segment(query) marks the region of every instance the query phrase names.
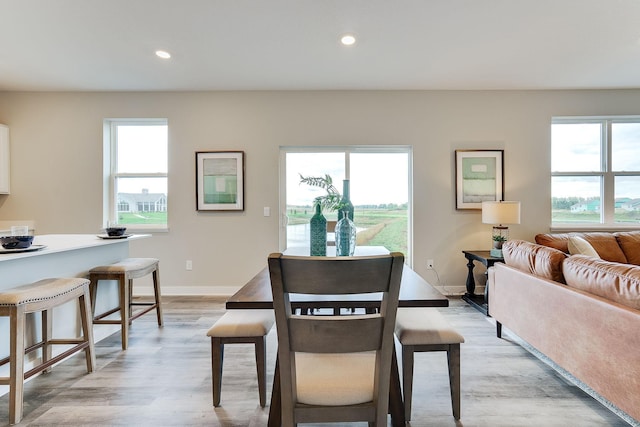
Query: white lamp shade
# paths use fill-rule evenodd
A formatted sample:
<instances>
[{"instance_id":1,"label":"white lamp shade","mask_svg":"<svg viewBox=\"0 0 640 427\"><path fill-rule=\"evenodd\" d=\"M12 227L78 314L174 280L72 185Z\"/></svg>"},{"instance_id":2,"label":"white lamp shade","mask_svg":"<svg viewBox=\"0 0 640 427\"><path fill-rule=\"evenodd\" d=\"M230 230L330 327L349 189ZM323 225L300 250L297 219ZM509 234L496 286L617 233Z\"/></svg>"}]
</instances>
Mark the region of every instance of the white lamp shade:
<instances>
[{"instance_id":1,"label":"white lamp shade","mask_svg":"<svg viewBox=\"0 0 640 427\"><path fill-rule=\"evenodd\" d=\"M520 201L486 201L482 203L482 222L486 224L520 224Z\"/></svg>"}]
</instances>

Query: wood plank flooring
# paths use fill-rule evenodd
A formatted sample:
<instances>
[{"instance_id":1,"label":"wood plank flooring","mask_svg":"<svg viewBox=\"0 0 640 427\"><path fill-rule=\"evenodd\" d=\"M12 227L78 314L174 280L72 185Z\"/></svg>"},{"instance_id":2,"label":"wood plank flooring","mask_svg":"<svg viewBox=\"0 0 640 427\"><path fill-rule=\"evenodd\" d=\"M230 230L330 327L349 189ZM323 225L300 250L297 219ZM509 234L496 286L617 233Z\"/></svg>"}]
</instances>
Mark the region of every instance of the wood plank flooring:
<instances>
[{"instance_id":1,"label":"wood plank flooring","mask_svg":"<svg viewBox=\"0 0 640 427\"><path fill-rule=\"evenodd\" d=\"M223 300L207 297L165 297L163 301L165 327L158 329L153 312L133 322L128 351L121 351L119 332L97 343L97 372L86 374L83 355L76 356L53 368L51 372L30 380L25 387L25 415L20 426L215 426L234 427L265 426L269 408L260 408L252 347L247 345L231 345L226 348L221 407L212 407L211 384L210 341L205 332L224 311ZM495 338L495 329L490 320L460 300L452 300L451 307L439 309L466 338L461 351L462 379L462 419L456 423L451 414L445 353L416 353L413 409L413 420L406 425L417 427L447 427L452 426L479 427L556 426L561 427L578 426L582 427L629 426L623 420L564 379L509 338ZM276 337L274 328L268 336L268 400L273 377ZM8 424L8 395L0 397L0 426Z\"/></svg>"}]
</instances>

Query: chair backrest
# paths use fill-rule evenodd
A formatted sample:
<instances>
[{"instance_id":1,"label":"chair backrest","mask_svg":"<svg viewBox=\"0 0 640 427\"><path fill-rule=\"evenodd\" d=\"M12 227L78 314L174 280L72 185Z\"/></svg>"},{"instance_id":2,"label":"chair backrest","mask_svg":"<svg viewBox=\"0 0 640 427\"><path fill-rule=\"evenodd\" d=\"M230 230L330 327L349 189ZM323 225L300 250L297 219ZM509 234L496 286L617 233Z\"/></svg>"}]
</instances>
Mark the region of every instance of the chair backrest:
<instances>
[{"instance_id":1,"label":"chair backrest","mask_svg":"<svg viewBox=\"0 0 640 427\"><path fill-rule=\"evenodd\" d=\"M354 405L353 411L347 411L349 417L362 413L362 421L375 421L386 420L389 394L389 382L394 344L393 337L404 257L401 253L363 257L310 257L288 256L277 253L270 255L268 259L278 337L278 354L282 395L282 425L301 422L342 421L353 421L353 418L342 420L336 418L341 411L327 411L328 419L317 406L310 410L310 405L299 405L295 353L320 354L335 354L375 352L375 369L371 404L376 410L363 410L363 404ZM380 311L375 314L335 316L309 315L295 315L290 303L290 294L333 295L360 294L377 294L380 298ZM318 384L317 387L331 387L331 384ZM375 419L368 418L375 413Z\"/></svg>"}]
</instances>

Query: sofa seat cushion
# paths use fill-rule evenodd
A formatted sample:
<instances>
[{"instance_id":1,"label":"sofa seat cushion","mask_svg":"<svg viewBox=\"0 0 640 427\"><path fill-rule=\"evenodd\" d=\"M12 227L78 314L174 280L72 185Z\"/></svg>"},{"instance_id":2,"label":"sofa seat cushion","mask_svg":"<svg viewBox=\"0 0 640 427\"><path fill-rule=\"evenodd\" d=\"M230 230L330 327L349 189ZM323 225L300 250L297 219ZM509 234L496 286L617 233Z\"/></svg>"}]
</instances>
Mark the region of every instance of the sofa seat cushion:
<instances>
[{"instance_id":1,"label":"sofa seat cushion","mask_svg":"<svg viewBox=\"0 0 640 427\"><path fill-rule=\"evenodd\" d=\"M503 254L506 264L525 272L561 283L565 283L562 269L562 265L567 256L564 252L550 247L544 246L521 240L509 240L503 246Z\"/></svg>"},{"instance_id":2,"label":"sofa seat cushion","mask_svg":"<svg viewBox=\"0 0 640 427\"><path fill-rule=\"evenodd\" d=\"M640 231L631 231L629 232L620 232L614 233L614 235L629 264L640 265Z\"/></svg>"},{"instance_id":3,"label":"sofa seat cushion","mask_svg":"<svg viewBox=\"0 0 640 427\"><path fill-rule=\"evenodd\" d=\"M616 263L597 259L583 255L575 255L566 259L563 264L563 273L567 285L599 296L626 306L636 309L640 309L640 266Z\"/></svg>"},{"instance_id":4,"label":"sofa seat cushion","mask_svg":"<svg viewBox=\"0 0 640 427\"><path fill-rule=\"evenodd\" d=\"M578 236L584 238L595 250L603 260L622 263L628 263L627 258L620 246L616 237L613 233L603 232L586 232L584 233L570 233L548 234L539 234L535 236L536 243L547 246L569 253L568 244L570 236Z\"/></svg>"}]
</instances>

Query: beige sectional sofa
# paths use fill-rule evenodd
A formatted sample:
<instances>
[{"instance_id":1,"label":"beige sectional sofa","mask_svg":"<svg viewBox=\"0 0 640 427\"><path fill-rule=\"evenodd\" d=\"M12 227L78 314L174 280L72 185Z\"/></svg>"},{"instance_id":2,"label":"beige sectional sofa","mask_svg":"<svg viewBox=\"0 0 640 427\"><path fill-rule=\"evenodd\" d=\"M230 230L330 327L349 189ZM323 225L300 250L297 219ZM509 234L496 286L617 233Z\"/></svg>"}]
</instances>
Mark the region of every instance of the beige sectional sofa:
<instances>
[{"instance_id":1,"label":"beige sectional sofa","mask_svg":"<svg viewBox=\"0 0 640 427\"><path fill-rule=\"evenodd\" d=\"M640 419L640 232L622 233L597 233L543 234L536 236L536 243L517 240L506 242L503 248L505 264L500 263L489 269L489 313L496 321L499 337L504 326L577 380L582 387L617 412L631 424L638 426Z\"/></svg>"}]
</instances>

